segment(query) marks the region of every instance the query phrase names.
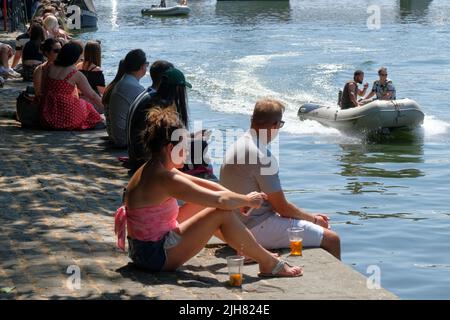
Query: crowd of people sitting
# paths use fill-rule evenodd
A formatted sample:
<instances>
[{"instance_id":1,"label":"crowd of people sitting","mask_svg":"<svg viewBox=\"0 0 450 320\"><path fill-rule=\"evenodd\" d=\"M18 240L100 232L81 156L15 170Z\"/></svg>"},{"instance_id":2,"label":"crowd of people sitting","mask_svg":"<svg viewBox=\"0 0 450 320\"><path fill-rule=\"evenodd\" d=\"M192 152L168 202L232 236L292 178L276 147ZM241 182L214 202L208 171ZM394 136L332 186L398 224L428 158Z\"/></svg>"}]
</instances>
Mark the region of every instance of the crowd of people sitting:
<instances>
[{"instance_id":1,"label":"crowd of people sitting","mask_svg":"<svg viewBox=\"0 0 450 320\"><path fill-rule=\"evenodd\" d=\"M0 50L2 58L0 61L0 77L4 80L11 78L23 78L24 81L33 81L33 74L35 69L46 60L41 48L42 42L47 39L52 38L58 40L61 44L65 44L70 40L70 36L64 29L64 16L65 18L64 8L65 4L60 1L44 0L42 1L35 1L32 12L33 17L30 21L30 25L25 33L21 34L16 38L15 53L11 46L4 44L0 44Z\"/></svg>"},{"instance_id":2,"label":"crowd of people sitting","mask_svg":"<svg viewBox=\"0 0 450 320\"><path fill-rule=\"evenodd\" d=\"M46 129L67 130L106 129L111 145L128 151L128 162L132 176L123 195L123 206L116 211L115 224L119 247L124 249L127 230L130 257L136 265L151 271L174 270L201 250L213 234L224 240L232 247L260 265L260 276L302 276L302 268L290 265L268 250L289 247L289 241L286 229L293 226L304 228L304 246L321 247L340 259L340 237L330 228L327 215L309 213L288 201L283 191L277 170L269 174L261 174L273 159L266 159L255 164L236 161L238 150L246 155L254 154L247 159L269 154L266 147L276 136L283 125L284 104L276 100L264 99L256 102L249 131L236 142L226 155L221 169L220 183L187 174L184 168L190 143L187 89L192 87L181 70L168 61L160 60L150 63L142 49L131 50L119 63L116 77L106 86L101 64L101 44L97 41L90 41L85 44L71 39L59 28L51 9L44 9L46 16L41 23L34 21L27 32L29 38L26 44L22 36L18 38L18 49L14 55L11 47L0 46L2 64L12 59L17 66L21 58L23 68L33 81L34 93L33 103L39 107L39 124ZM149 70L152 85L146 89L140 82ZM185 130L176 138L172 137L175 130Z\"/></svg>"},{"instance_id":3,"label":"crowd of people sitting","mask_svg":"<svg viewBox=\"0 0 450 320\"><path fill-rule=\"evenodd\" d=\"M304 270L289 265L267 250L289 247L289 241L286 229L293 226L304 228L304 246L321 247L340 259L340 241L338 235L329 229L328 216L321 214L312 214L290 203L285 197L277 171L267 175L260 172L268 165L267 158L255 165L232 161L237 156L232 150L238 150L256 155L267 154L264 146L270 143L284 123L283 119L284 105L276 100L266 99L256 102L249 131L227 152L220 176L220 183L187 174L184 169L186 154L190 146L187 88L192 87L181 71L168 61L158 60L150 64L144 51L140 49L131 50L120 62L115 78L106 86L101 67L101 44L92 40L84 45L73 39L64 44L54 38L47 38L41 45L41 52L45 60L34 72L35 100L39 103L41 124L46 128L62 130L81 130L101 127L104 120L111 145L128 150L128 161L132 176L123 197L123 206L116 212L116 230L119 246L125 249L125 236L128 229L129 254L135 264L150 271L173 270L188 260L199 251L213 234L219 237L260 265L261 276L300 276ZM146 89L140 82L149 69L152 85ZM172 134L177 128L187 131L174 141ZM179 149L177 159L172 158L173 151ZM180 208L177 200L184 203Z\"/></svg>"},{"instance_id":4,"label":"crowd of people sitting","mask_svg":"<svg viewBox=\"0 0 450 320\"><path fill-rule=\"evenodd\" d=\"M123 196L123 205L116 212L116 230L119 248L124 249L128 231L129 255L136 265L151 271L174 270L200 251L213 234L221 238L234 248L260 264L261 276L300 276L304 270L289 265L267 250L289 247L287 228L294 226L303 228L304 245L310 247L321 247L340 259L340 240L338 235L330 229L329 218L323 214L312 214L287 201L277 171L262 175L263 167L272 165L266 160L253 164L233 161L238 155L233 153L236 149L247 155L251 153L257 157L268 152L264 147L273 140L284 123L282 119L284 107L278 100L264 99L256 103L251 122L251 129L231 147L222 166L219 183L185 173L186 154L190 147L188 128L189 118L186 89L191 87L184 74L171 63L163 60L154 61L150 66L151 86L145 89L140 83L150 65L144 52L138 48L129 52L120 62L116 77L106 88L103 98L108 134L112 143L119 148L127 148L132 177ZM179 129L185 130L184 134L174 139L172 134Z\"/></svg>"}]
</instances>

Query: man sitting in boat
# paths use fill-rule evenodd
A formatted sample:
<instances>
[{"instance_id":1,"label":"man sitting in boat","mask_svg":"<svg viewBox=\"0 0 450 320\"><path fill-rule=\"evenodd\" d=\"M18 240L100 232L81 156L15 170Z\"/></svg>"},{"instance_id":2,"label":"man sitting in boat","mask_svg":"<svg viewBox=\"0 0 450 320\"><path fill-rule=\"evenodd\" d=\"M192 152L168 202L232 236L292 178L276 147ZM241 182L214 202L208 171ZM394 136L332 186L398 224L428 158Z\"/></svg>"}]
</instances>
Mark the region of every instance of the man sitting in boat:
<instances>
[{"instance_id":1,"label":"man sitting in boat","mask_svg":"<svg viewBox=\"0 0 450 320\"><path fill-rule=\"evenodd\" d=\"M383 67L378 70L378 74L380 79L375 81L372 88L371 92L367 96L362 102L367 103L372 101L376 99L381 100L396 100L396 89L391 80L387 78L388 74L387 72L387 68ZM374 98L372 97L377 96Z\"/></svg>"},{"instance_id":2,"label":"man sitting in boat","mask_svg":"<svg viewBox=\"0 0 450 320\"><path fill-rule=\"evenodd\" d=\"M160 5L161 8L165 8L166 7L166 3L165 0L161 0Z\"/></svg>"},{"instance_id":3,"label":"man sitting in boat","mask_svg":"<svg viewBox=\"0 0 450 320\"><path fill-rule=\"evenodd\" d=\"M363 90L358 89L358 84L362 84L364 79L364 72L361 70L356 70L354 73L354 79L351 81L349 81L345 84L340 101L340 105L341 109L347 109L360 106L359 105L357 97L360 96L364 96L368 87L368 83L365 83Z\"/></svg>"},{"instance_id":4,"label":"man sitting in boat","mask_svg":"<svg viewBox=\"0 0 450 320\"><path fill-rule=\"evenodd\" d=\"M228 189L238 193L245 193L249 190L255 190L259 192L264 192L267 196L260 208L249 211L239 215L241 219L260 244L267 249L288 248L290 244L287 229L291 227L303 227L302 237L304 247L320 247L326 250L337 258L340 258L340 240L338 234L329 229L329 218L322 214L312 214L288 201L282 188L278 170L278 161L268 148L268 144L275 139L284 122L282 118L285 107L281 102L271 99L263 99L256 103L251 120L251 128L228 149L220 173L220 183Z\"/></svg>"}]
</instances>

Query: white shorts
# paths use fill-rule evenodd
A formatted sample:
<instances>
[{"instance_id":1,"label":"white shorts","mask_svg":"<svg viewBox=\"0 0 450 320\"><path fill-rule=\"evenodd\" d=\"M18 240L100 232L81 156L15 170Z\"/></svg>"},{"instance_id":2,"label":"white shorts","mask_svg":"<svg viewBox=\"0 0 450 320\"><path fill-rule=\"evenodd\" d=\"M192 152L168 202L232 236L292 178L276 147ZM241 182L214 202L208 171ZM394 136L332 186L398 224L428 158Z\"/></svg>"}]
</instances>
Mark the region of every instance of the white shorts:
<instances>
[{"instance_id":1,"label":"white shorts","mask_svg":"<svg viewBox=\"0 0 450 320\"><path fill-rule=\"evenodd\" d=\"M277 214L274 214L258 225L250 229L251 232L257 240L257 242L267 249L272 249L289 248L290 244L287 229L291 227L299 227L304 229L303 234L303 247L320 247L322 240L324 231L323 227L320 226L308 221L286 218L284 218Z\"/></svg>"}]
</instances>

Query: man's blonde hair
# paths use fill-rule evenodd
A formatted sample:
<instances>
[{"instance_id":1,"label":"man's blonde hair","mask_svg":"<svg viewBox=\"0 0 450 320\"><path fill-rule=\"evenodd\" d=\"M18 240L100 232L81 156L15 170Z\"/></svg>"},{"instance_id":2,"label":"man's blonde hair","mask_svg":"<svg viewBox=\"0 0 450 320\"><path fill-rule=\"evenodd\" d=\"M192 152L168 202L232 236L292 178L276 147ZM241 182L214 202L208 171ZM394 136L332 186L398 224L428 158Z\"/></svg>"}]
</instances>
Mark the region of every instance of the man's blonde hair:
<instances>
[{"instance_id":1,"label":"man's blonde hair","mask_svg":"<svg viewBox=\"0 0 450 320\"><path fill-rule=\"evenodd\" d=\"M253 113L252 118L252 123L260 125L267 125L272 124L280 120L285 110L285 105L281 101L274 99L270 98L266 98L256 102Z\"/></svg>"}]
</instances>

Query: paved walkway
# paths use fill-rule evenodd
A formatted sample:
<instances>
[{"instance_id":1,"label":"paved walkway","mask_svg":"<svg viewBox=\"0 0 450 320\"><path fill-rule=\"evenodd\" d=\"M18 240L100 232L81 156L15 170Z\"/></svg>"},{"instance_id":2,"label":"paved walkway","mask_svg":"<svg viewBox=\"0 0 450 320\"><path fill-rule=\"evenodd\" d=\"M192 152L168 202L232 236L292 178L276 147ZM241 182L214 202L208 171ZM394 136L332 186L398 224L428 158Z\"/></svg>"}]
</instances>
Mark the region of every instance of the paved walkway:
<instances>
[{"instance_id":1,"label":"paved walkway","mask_svg":"<svg viewBox=\"0 0 450 320\"><path fill-rule=\"evenodd\" d=\"M149 274L129 267L127 255L116 250L113 229L115 209L120 205L121 191L128 179L127 170L121 166L116 157L124 153L110 148L106 142L104 131L69 132L29 130L22 129L11 117L14 111L14 100L23 84L9 82L5 88L0 90L0 299L61 299L84 298L119 299L334 299L391 299L397 297L384 290L368 290L365 278L320 249L306 250L303 258L288 258L291 262L305 266L305 276L294 279L263 279L256 277L257 265L245 266L244 286L240 289L230 288L227 284L227 271L224 257L232 253L228 246L214 245L205 249L176 273ZM68 278L80 271L80 289L70 287L78 283Z\"/></svg>"}]
</instances>

